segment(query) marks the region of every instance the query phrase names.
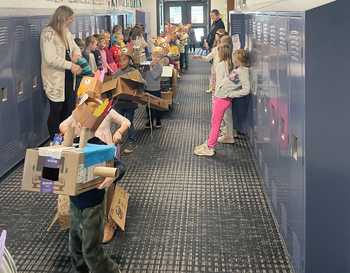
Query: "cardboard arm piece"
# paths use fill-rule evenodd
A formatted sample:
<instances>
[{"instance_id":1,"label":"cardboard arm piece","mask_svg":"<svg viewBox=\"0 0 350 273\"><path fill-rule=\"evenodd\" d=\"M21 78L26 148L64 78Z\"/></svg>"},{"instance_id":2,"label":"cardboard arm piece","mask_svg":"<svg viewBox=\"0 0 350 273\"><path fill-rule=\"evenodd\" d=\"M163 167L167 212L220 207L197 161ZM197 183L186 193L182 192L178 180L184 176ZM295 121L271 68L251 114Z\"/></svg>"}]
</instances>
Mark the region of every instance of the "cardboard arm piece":
<instances>
[{"instance_id":1,"label":"cardboard arm piece","mask_svg":"<svg viewBox=\"0 0 350 273\"><path fill-rule=\"evenodd\" d=\"M93 171L93 175L96 176L106 177L117 178L119 175L119 170L118 168L104 167L95 167Z\"/></svg>"}]
</instances>

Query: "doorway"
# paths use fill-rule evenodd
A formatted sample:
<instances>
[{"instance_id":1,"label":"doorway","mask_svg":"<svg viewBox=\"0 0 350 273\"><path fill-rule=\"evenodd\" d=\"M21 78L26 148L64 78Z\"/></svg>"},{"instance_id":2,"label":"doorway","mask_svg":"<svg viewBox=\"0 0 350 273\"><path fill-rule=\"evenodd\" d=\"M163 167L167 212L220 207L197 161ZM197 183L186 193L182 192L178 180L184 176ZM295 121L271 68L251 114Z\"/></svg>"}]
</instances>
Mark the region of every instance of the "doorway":
<instances>
[{"instance_id":1,"label":"doorway","mask_svg":"<svg viewBox=\"0 0 350 273\"><path fill-rule=\"evenodd\" d=\"M164 23L169 21L169 23L177 26L179 23L183 23L184 25L193 23L192 28L195 32L197 42L197 46L198 46L203 36L205 40L207 36L208 20L208 3L201 0L195 1L184 1L180 2L170 1L164 1Z\"/></svg>"}]
</instances>

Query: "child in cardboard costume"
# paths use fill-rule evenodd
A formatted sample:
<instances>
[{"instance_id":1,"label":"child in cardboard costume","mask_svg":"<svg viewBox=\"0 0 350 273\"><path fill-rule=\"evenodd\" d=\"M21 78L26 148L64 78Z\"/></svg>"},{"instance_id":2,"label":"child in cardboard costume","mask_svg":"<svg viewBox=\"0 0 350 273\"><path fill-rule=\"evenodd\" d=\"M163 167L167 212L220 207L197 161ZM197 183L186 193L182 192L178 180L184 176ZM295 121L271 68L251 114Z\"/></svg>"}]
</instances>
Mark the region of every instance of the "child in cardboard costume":
<instances>
[{"instance_id":1,"label":"child in cardboard costume","mask_svg":"<svg viewBox=\"0 0 350 273\"><path fill-rule=\"evenodd\" d=\"M104 229L105 195L105 189L122 178L125 172L125 166L116 158L114 158L114 166L119 169L119 175L117 179L113 178L105 178L99 187L75 196L70 196L70 229L69 238L70 250L72 257L72 265L75 272L110 272L120 272L118 265L106 254L102 248ZM91 127L88 137L88 143L106 145L102 140L95 136L96 125L91 123L91 116L98 108L101 102L89 96L90 92L100 93L102 85L95 81L91 84L94 86L93 90L84 90L84 94L82 100L77 108L73 113L73 117L81 126L76 127L76 134L80 133L82 126L87 126ZM80 140L78 136L73 142L77 142ZM79 111L83 106L86 111ZM90 78L90 84L94 79Z\"/></svg>"}]
</instances>

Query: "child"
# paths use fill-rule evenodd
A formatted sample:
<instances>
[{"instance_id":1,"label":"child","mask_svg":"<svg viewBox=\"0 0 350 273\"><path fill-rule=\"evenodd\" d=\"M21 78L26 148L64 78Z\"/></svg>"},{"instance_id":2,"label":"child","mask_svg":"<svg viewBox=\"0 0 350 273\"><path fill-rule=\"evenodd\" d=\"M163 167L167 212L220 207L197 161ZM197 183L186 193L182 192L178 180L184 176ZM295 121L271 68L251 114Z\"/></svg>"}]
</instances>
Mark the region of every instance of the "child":
<instances>
[{"instance_id":1,"label":"child","mask_svg":"<svg viewBox=\"0 0 350 273\"><path fill-rule=\"evenodd\" d=\"M106 39L105 41L104 36L100 35L98 39L98 43L97 45L101 55L102 59L102 69L107 75L109 72L113 74L114 72L107 62L106 51L105 52L106 44Z\"/></svg>"},{"instance_id":2,"label":"child","mask_svg":"<svg viewBox=\"0 0 350 273\"><path fill-rule=\"evenodd\" d=\"M188 37L188 29L185 25L184 29L184 33L186 33L187 35L187 45L185 47L185 70L188 70L189 58L190 42L191 40L189 36Z\"/></svg>"},{"instance_id":3,"label":"child","mask_svg":"<svg viewBox=\"0 0 350 273\"><path fill-rule=\"evenodd\" d=\"M144 39L142 35L142 28L140 26L136 26L132 29L131 34L131 39L133 43L133 46L141 46L142 48L142 53L145 53L145 49L148 45L146 41Z\"/></svg>"},{"instance_id":4,"label":"child","mask_svg":"<svg viewBox=\"0 0 350 273\"><path fill-rule=\"evenodd\" d=\"M176 44L178 47L180 54L180 72L183 73L184 71L184 65L185 51L185 47L187 44L187 36L183 34L182 28L179 28L179 36L177 40L176 39Z\"/></svg>"},{"instance_id":5,"label":"child","mask_svg":"<svg viewBox=\"0 0 350 273\"><path fill-rule=\"evenodd\" d=\"M104 50L106 54L106 57L107 63L112 70L112 71L116 71L118 69L116 64L110 51L108 47L109 46L110 38L110 33L106 31L103 31L101 34L101 36L103 36L106 42L106 48L105 46ZM108 75L111 76L113 76L113 73L110 71L108 71Z\"/></svg>"},{"instance_id":6,"label":"child","mask_svg":"<svg viewBox=\"0 0 350 273\"><path fill-rule=\"evenodd\" d=\"M128 133L128 137L129 141L127 145L124 150L125 153L130 153L134 151L137 147L135 135L134 125L133 123L135 111L138 107L137 103L130 101L123 101L121 98L117 101L125 102L121 104L116 104L115 107L118 113L124 116L129 120L131 124ZM124 47L120 50L119 63L120 69L115 72L112 79L116 79L118 77L122 75L127 75L131 72L137 70L132 66L133 58L133 48L128 47ZM147 83L140 74L140 77L142 84L139 88L138 92L142 92L147 87Z\"/></svg>"},{"instance_id":7,"label":"child","mask_svg":"<svg viewBox=\"0 0 350 273\"><path fill-rule=\"evenodd\" d=\"M115 36L117 33L122 34L123 30L121 26L119 25L115 25L112 30L112 45L115 44ZM121 46L123 47L125 46L124 42L123 41Z\"/></svg>"},{"instance_id":8,"label":"child","mask_svg":"<svg viewBox=\"0 0 350 273\"><path fill-rule=\"evenodd\" d=\"M114 61L116 64L117 70L120 69L119 62L119 51L122 46L124 37L122 34L118 33L116 33L115 36L115 42L112 46L110 50L110 52L114 59Z\"/></svg>"},{"instance_id":9,"label":"child","mask_svg":"<svg viewBox=\"0 0 350 273\"><path fill-rule=\"evenodd\" d=\"M250 93L249 68L248 70L249 62L249 56L247 52L243 49L239 49L233 52L232 57L233 63L236 68L232 70L228 77L224 78L216 91L216 99L214 105L212 117L211 122L212 126L209 138L207 142L195 148L194 153L200 156L213 156L215 152L214 150L218 137L220 129L220 125L224 115L224 113L231 103L232 98L236 98L245 96Z\"/></svg>"},{"instance_id":10,"label":"child","mask_svg":"<svg viewBox=\"0 0 350 273\"><path fill-rule=\"evenodd\" d=\"M216 67L219 61L219 58L217 54L217 50L216 46L217 46L221 43L221 39L225 34L226 33L224 29L220 29L216 31L215 38L214 47L211 53L204 57L200 55L195 55L191 58L194 59L200 58L201 61L205 61L208 62L212 60L213 60L211 71L211 76L210 80L209 89L205 92L209 94L215 91L216 79ZM213 95L212 99L214 104L215 97Z\"/></svg>"},{"instance_id":11,"label":"child","mask_svg":"<svg viewBox=\"0 0 350 273\"><path fill-rule=\"evenodd\" d=\"M69 246L72 258L72 264L74 272L111 272L120 273L118 265L103 251L102 244L104 233L104 226L103 222L105 209L105 188L109 187L112 183L121 179L125 173L125 166L116 158L114 158L114 167L119 168L119 175L117 179L111 178L105 178L98 188L74 196L70 196L70 219ZM89 130L88 143L106 145L105 143L95 136L95 132ZM92 112L100 105L94 103L88 106ZM76 134L80 135L81 127L76 127ZM74 142L79 142L79 136Z\"/></svg>"},{"instance_id":12,"label":"child","mask_svg":"<svg viewBox=\"0 0 350 273\"><path fill-rule=\"evenodd\" d=\"M152 61L150 65L150 70L146 72L145 79L148 85L146 92L147 92L155 96L160 98L161 94L160 81L163 70L162 65L158 63L162 60L163 56L163 50L157 46L152 53ZM161 128L161 111L152 108L146 107L147 114L149 121L146 123L145 128L151 128L153 124L153 119L156 118L156 123L155 128ZM151 124L152 121L152 125Z\"/></svg>"},{"instance_id":13,"label":"child","mask_svg":"<svg viewBox=\"0 0 350 273\"><path fill-rule=\"evenodd\" d=\"M82 54L83 56L87 61L92 70L93 75L95 75L95 73L97 70L97 65L96 63L94 54L91 52L95 51L95 50L97 46L97 40L96 38L92 36L88 36L85 41L86 47Z\"/></svg>"}]
</instances>

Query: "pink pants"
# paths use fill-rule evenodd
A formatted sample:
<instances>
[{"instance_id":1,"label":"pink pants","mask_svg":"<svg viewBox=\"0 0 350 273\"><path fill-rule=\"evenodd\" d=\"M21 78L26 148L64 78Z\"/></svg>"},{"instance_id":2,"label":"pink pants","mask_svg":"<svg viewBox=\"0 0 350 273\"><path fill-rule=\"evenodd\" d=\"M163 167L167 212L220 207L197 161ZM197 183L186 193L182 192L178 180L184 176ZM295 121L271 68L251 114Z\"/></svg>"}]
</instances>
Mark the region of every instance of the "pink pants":
<instances>
[{"instance_id":1,"label":"pink pants","mask_svg":"<svg viewBox=\"0 0 350 273\"><path fill-rule=\"evenodd\" d=\"M221 99L223 98L216 98L214 104L211 122L211 126L212 124L210 135L208 141L208 146L212 148L214 148L216 144L218 136L219 136L221 122L222 122L224 114L227 108L231 105L231 101L232 99L228 97L228 98Z\"/></svg>"}]
</instances>

